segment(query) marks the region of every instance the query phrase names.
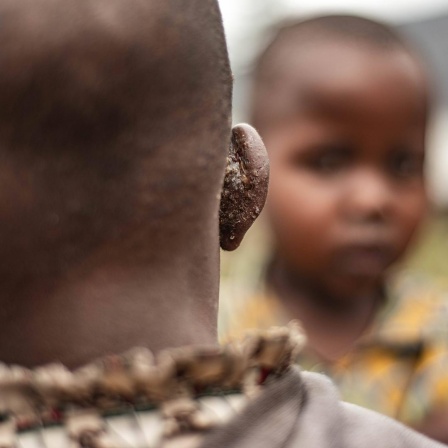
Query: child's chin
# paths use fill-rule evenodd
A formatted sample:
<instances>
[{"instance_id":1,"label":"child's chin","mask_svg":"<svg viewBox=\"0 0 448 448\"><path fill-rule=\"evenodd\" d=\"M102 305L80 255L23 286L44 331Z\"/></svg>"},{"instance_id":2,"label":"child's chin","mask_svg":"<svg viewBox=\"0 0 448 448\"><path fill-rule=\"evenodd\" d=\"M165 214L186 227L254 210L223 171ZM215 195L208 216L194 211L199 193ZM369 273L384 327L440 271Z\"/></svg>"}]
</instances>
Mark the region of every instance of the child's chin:
<instances>
[{"instance_id":1,"label":"child's chin","mask_svg":"<svg viewBox=\"0 0 448 448\"><path fill-rule=\"evenodd\" d=\"M383 273L376 275L346 273L344 274L340 274L333 280L331 285L328 285L326 289L331 292L330 294L340 301L347 301L358 300L363 295L368 295L379 287L383 280Z\"/></svg>"}]
</instances>

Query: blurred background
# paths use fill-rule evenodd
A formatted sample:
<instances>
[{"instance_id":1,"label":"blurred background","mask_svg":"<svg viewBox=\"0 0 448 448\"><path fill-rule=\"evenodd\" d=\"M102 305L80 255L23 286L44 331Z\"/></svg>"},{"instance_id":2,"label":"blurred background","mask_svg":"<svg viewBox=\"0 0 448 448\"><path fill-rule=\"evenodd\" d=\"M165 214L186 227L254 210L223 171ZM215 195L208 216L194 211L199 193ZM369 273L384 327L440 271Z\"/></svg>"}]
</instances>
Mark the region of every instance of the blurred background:
<instances>
[{"instance_id":1,"label":"blurred background","mask_svg":"<svg viewBox=\"0 0 448 448\"><path fill-rule=\"evenodd\" d=\"M448 0L226 0L219 0L223 16L233 73L235 78L234 93L234 122L248 121L247 112L247 99L250 92L250 80L253 61L272 37L274 26L281 21L330 13L344 13L357 14L380 20L398 27L418 48L428 65L433 82L436 100L436 107L428 139L429 155L427 166L429 193L432 205L432 212L416 243L403 263L403 267L415 269L436 279L448 286ZM223 280L240 276L251 281L252 266L265 252L267 243L262 221L249 234L239 251L232 254L223 254ZM224 293L227 288L224 280Z\"/></svg>"}]
</instances>

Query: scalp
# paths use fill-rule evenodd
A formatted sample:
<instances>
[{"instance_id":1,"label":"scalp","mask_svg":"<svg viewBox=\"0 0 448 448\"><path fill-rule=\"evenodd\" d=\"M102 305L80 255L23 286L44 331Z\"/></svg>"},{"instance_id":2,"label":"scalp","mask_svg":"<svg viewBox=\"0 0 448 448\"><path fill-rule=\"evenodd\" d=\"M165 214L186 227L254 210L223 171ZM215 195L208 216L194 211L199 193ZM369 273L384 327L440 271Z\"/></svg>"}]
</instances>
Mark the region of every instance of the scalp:
<instances>
[{"instance_id":1,"label":"scalp","mask_svg":"<svg viewBox=\"0 0 448 448\"><path fill-rule=\"evenodd\" d=\"M22 260L34 256L42 267L44 256L59 265L84 258L98 246L128 246L131 240L145 255L151 252L148 248L156 242L165 250L169 246L177 250L192 233L210 232L212 219L217 229L218 203L229 139L232 81L221 18L216 0L28 0L0 0L0 178L4 180L0 194L0 215L6 226L23 215L25 204L10 199L17 196L17 182L23 197L27 198L26 213L35 220L33 231L14 232L13 225L1 231L2 243L10 240L10 252ZM19 240L29 233L32 245Z\"/></svg>"},{"instance_id":2,"label":"scalp","mask_svg":"<svg viewBox=\"0 0 448 448\"><path fill-rule=\"evenodd\" d=\"M207 121L207 110L217 96L223 98L221 116L229 110L230 74L217 6L211 1L204 2L192 1L187 5L178 0L160 2L145 0L1 0L0 5L0 125L0 136L16 148L30 148L34 151L41 150L116 144L144 128L148 132L158 126L160 131L151 136L162 141L164 124L169 118L173 123L183 111L183 123L175 127L179 133L187 130L186 121L195 122L194 113L203 113L202 121Z\"/></svg>"}]
</instances>

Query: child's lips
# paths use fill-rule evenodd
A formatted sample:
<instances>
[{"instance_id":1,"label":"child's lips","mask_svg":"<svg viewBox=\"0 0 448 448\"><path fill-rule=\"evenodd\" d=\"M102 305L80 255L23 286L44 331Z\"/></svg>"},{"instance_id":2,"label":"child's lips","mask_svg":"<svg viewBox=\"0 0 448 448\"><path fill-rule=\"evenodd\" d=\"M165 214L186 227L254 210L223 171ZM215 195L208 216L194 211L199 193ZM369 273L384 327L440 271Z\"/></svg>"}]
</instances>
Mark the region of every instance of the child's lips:
<instances>
[{"instance_id":1,"label":"child's lips","mask_svg":"<svg viewBox=\"0 0 448 448\"><path fill-rule=\"evenodd\" d=\"M339 266L339 270L354 275L366 277L377 277L389 266L392 260L393 250L390 244L376 243L369 243L367 244L355 244L345 246L338 251L337 262Z\"/></svg>"}]
</instances>

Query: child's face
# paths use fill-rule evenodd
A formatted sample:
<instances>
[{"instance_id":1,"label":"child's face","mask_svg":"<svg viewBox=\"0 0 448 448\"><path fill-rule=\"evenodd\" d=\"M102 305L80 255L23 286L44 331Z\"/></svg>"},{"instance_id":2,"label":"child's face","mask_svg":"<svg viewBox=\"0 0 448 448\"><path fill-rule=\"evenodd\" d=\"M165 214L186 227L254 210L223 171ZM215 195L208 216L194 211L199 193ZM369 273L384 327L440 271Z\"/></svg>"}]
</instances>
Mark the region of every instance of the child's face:
<instances>
[{"instance_id":1,"label":"child's face","mask_svg":"<svg viewBox=\"0 0 448 448\"><path fill-rule=\"evenodd\" d=\"M315 47L300 70L300 80L290 80L286 96L300 102L289 118L267 130L263 136L271 158L271 177L268 208L279 255L291 268L319 287L335 296L348 298L375 287L385 270L403 254L423 215L426 203L423 170L425 147L426 95L424 78L417 64L405 52L342 47L329 44Z\"/></svg>"}]
</instances>

